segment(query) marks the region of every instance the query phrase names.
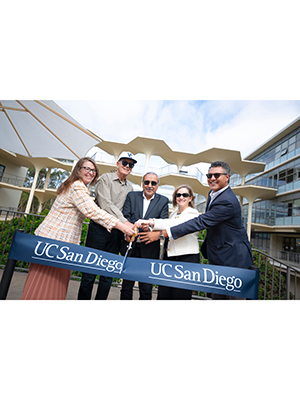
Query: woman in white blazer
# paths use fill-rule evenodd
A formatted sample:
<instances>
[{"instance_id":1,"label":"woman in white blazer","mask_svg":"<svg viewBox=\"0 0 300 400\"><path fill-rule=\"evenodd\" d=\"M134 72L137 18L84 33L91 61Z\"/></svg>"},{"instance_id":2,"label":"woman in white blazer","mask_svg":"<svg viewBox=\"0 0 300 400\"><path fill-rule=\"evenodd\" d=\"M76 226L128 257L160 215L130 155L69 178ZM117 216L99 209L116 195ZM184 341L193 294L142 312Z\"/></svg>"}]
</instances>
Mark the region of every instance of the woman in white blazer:
<instances>
[{"instance_id":1,"label":"woman in white blazer","mask_svg":"<svg viewBox=\"0 0 300 400\"><path fill-rule=\"evenodd\" d=\"M160 219L140 220L136 222L137 226L147 231L149 225L154 231L140 232L140 239L142 242L149 243L159 238L161 230L177 225L194 218L200 214L194 207L194 196L192 188L188 185L180 185L175 190L173 194L173 206L177 208L171 214L169 219ZM199 245L198 240L199 232L192 233L177 239L178 240L169 239L163 259L168 260L195 263L199 263ZM161 286L159 286L157 300L190 300L192 296L192 291L184 289Z\"/></svg>"}]
</instances>

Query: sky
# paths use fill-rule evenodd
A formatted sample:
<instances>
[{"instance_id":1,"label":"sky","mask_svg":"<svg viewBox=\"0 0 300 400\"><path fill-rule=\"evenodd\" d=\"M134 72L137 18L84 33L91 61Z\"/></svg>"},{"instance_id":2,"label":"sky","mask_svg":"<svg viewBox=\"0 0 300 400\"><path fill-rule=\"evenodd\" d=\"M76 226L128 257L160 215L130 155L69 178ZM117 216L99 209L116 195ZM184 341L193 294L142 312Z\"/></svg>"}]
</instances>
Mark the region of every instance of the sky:
<instances>
[{"instance_id":1,"label":"sky","mask_svg":"<svg viewBox=\"0 0 300 400\"><path fill-rule=\"evenodd\" d=\"M157 101L114 101L110 100L102 101L71 101L55 100L59 105L82 125L92 131L105 140L127 143L138 136L163 139L172 150L196 153L215 147L240 151L242 158L244 158L294 120L300 117L300 100L229 100L189 101L185 100Z\"/></svg>"}]
</instances>

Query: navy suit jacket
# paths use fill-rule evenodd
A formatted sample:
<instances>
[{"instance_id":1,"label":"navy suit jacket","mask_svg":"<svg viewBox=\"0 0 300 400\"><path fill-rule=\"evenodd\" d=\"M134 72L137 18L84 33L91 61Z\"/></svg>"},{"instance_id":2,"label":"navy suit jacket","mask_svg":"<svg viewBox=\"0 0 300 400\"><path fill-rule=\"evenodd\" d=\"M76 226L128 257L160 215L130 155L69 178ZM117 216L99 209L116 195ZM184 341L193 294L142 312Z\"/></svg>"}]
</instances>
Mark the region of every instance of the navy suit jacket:
<instances>
[{"instance_id":1,"label":"navy suit jacket","mask_svg":"<svg viewBox=\"0 0 300 400\"><path fill-rule=\"evenodd\" d=\"M172 237L176 239L182 236L196 231L207 230L207 234L201 249L203 256L213 265L220 265L247 268L253 264L252 252L246 231L242 223L241 214L241 208L237 198L229 186L228 188L216 197L210 205L208 203L205 213L184 223L171 228Z\"/></svg>"},{"instance_id":2,"label":"navy suit jacket","mask_svg":"<svg viewBox=\"0 0 300 400\"><path fill-rule=\"evenodd\" d=\"M151 218L164 219L168 218L169 214L168 202L169 202L167 197L156 193L154 197L150 202L145 216L143 216L143 191L133 191L128 193L123 208L122 212L125 218L127 218L131 223L135 223L139 219L147 219ZM158 240L148 244L140 243L141 249L141 254L142 258L146 258L159 259L160 241Z\"/></svg>"}]
</instances>

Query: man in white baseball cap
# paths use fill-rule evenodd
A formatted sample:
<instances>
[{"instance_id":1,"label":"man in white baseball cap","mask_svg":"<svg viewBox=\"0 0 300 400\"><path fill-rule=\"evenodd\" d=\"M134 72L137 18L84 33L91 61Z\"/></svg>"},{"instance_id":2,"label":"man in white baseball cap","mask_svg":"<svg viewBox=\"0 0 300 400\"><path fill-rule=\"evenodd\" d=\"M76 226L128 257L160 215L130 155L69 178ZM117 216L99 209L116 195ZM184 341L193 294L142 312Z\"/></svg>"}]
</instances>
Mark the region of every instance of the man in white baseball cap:
<instances>
[{"instance_id":1,"label":"man in white baseball cap","mask_svg":"<svg viewBox=\"0 0 300 400\"><path fill-rule=\"evenodd\" d=\"M96 203L99 207L113 215L123 223L133 227L133 224L124 217L122 211L127 194L133 190L133 185L125 179L131 172L134 166L137 162L131 152L123 151L120 155L116 164L116 171L102 174L95 186ZM85 246L116 254L119 254L121 243L124 237L123 232L113 228L110 234L105 228L100 225L90 221ZM90 300L92 295L92 290L96 275L83 273L78 295L78 300ZM96 295L95 300L106 300L109 294L112 281L111 277L100 276L99 283Z\"/></svg>"},{"instance_id":2,"label":"man in white baseball cap","mask_svg":"<svg viewBox=\"0 0 300 400\"><path fill-rule=\"evenodd\" d=\"M123 160L125 159L129 161L130 159L134 164L137 163L137 160L135 160L133 154L131 152L123 151L120 155L118 159L118 161Z\"/></svg>"}]
</instances>

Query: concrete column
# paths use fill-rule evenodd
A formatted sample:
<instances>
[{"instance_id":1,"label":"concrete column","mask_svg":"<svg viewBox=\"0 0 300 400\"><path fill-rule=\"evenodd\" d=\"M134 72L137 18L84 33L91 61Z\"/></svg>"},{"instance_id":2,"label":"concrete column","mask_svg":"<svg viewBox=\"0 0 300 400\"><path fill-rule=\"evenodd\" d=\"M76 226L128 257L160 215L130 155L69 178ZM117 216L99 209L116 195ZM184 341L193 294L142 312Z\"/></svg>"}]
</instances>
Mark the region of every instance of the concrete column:
<instances>
[{"instance_id":1,"label":"concrete column","mask_svg":"<svg viewBox=\"0 0 300 400\"><path fill-rule=\"evenodd\" d=\"M252 212L253 200L248 200L249 204L248 208L248 212L247 229L247 233L249 241L250 241L251 237L251 228L252 216Z\"/></svg>"},{"instance_id":2,"label":"concrete column","mask_svg":"<svg viewBox=\"0 0 300 400\"><path fill-rule=\"evenodd\" d=\"M151 153L145 153L145 162L144 171L143 175L148 172L149 161L151 156Z\"/></svg>"},{"instance_id":3,"label":"concrete column","mask_svg":"<svg viewBox=\"0 0 300 400\"><path fill-rule=\"evenodd\" d=\"M47 173L44 185L44 189L46 190L47 189L50 177L52 168L49 167Z\"/></svg>"},{"instance_id":4,"label":"concrete column","mask_svg":"<svg viewBox=\"0 0 300 400\"><path fill-rule=\"evenodd\" d=\"M36 167L35 169L35 173L32 185L29 196L26 207L25 212L26 213L30 213L30 209L32 204L33 199L35 190L36 188L37 181L39 174L39 173L41 169L40 167Z\"/></svg>"}]
</instances>

